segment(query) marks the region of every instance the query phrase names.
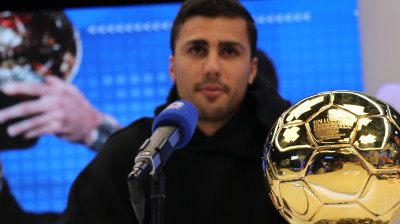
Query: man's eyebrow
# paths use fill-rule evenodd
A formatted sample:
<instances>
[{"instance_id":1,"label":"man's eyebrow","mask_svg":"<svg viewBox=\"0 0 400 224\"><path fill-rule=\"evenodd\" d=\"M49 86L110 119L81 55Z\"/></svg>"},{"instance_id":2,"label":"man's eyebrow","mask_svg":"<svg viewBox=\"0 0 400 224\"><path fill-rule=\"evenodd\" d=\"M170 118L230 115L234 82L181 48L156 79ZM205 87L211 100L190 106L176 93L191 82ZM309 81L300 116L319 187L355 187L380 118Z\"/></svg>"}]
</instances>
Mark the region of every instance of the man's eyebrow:
<instances>
[{"instance_id":1,"label":"man's eyebrow","mask_svg":"<svg viewBox=\"0 0 400 224\"><path fill-rule=\"evenodd\" d=\"M235 46L242 48L244 50L246 49L244 45L238 42L230 41L224 41L219 43L219 47L237 47Z\"/></svg>"},{"instance_id":2,"label":"man's eyebrow","mask_svg":"<svg viewBox=\"0 0 400 224\"><path fill-rule=\"evenodd\" d=\"M194 40L190 40L188 41L184 44L185 46L190 45L198 45L196 46L201 45L206 45L207 47L208 43L206 40L200 39L196 39Z\"/></svg>"},{"instance_id":3,"label":"man's eyebrow","mask_svg":"<svg viewBox=\"0 0 400 224\"><path fill-rule=\"evenodd\" d=\"M243 49L244 50L246 49L244 45L238 42L232 41L222 41L217 45L220 47L239 47ZM184 45L186 46L190 45L203 46L208 46L209 44L206 40L202 39L194 39L196 40L191 40L187 41Z\"/></svg>"}]
</instances>

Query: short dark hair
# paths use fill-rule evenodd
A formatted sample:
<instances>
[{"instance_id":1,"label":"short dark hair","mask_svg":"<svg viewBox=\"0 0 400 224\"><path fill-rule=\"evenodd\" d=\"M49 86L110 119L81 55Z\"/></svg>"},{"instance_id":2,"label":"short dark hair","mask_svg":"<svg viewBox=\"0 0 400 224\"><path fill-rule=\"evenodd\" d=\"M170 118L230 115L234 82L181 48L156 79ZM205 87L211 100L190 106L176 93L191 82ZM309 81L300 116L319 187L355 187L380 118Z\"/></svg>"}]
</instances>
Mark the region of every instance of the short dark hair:
<instances>
[{"instance_id":1,"label":"short dark hair","mask_svg":"<svg viewBox=\"0 0 400 224\"><path fill-rule=\"evenodd\" d=\"M179 32L182 26L185 22L188 19L195 16L201 16L213 18L221 16L232 18L243 18L246 22L251 51L251 58L256 57L257 41L257 30L254 23L254 20L250 14L243 6L238 0L186 0L182 4L178 13L174 20L171 32L170 41L170 46L173 55L175 52L175 43Z\"/></svg>"}]
</instances>

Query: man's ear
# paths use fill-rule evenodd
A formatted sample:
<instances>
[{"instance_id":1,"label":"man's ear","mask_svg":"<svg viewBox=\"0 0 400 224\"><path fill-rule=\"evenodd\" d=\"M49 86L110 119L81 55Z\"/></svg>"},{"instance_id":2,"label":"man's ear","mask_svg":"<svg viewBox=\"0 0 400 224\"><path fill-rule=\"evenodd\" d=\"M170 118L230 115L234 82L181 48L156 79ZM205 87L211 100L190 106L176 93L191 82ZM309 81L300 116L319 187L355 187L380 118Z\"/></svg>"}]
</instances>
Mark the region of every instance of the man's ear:
<instances>
[{"instance_id":1,"label":"man's ear","mask_svg":"<svg viewBox=\"0 0 400 224\"><path fill-rule=\"evenodd\" d=\"M250 74L248 80L248 84L252 85L257 74L257 73L258 58L254 57L251 62L251 66L250 70L251 68Z\"/></svg>"},{"instance_id":2,"label":"man's ear","mask_svg":"<svg viewBox=\"0 0 400 224\"><path fill-rule=\"evenodd\" d=\"M171 81L175 83L176 82L176 78L174 68L174 57L175 56L171 55L169 57L169 73L171 80Z\"/></svg>"}]
</instances>

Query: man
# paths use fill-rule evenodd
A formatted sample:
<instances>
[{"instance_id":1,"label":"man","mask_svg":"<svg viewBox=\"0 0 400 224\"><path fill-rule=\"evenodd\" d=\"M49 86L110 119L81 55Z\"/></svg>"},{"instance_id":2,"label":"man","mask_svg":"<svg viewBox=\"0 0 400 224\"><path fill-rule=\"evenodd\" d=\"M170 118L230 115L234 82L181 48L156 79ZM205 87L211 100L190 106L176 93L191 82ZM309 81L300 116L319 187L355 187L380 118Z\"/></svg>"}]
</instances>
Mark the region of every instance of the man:
<instances>
[{"instance_id":1,"label":"man","mask_svg":"<svg viewBox=\"0 0 400 224\"><path fill-rule=\"evenodd\" d=\"M165 105L156 108L156 115L169 104L178 99L188 100L195 105L199 113L197 129L188 145L174 152L164 166L166 191L164 223L175 223L285 223L270 201L261 160L263 147L270 128L285 109L289 107L289 103L280 97L270 83L262 76L256 77L257 68L256 47L257 33L253 20L245 8L236 0L188 0L183 3L173 24L171 35L171 51L169 72L174 85ZM145 140L151 136L152 118L142 118L111 136L94 159L82 172L72 186L66 210L58 223L138 223L130 201L127 178L133 166L137 151ZM149 178L145 179L146 208L145 223L150 223L152 216L151 211Z\"/></svg>"}]
</instances>

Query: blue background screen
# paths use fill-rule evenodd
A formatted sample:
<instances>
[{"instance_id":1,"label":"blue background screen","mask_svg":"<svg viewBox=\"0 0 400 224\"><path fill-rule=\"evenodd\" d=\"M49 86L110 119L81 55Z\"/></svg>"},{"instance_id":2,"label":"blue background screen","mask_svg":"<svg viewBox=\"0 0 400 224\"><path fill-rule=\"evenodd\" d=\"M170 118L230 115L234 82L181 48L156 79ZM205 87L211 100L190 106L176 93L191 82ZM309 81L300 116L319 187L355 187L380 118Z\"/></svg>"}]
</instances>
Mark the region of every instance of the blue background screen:
<instances>
[{"instance_id":1,"label":"blue background screen","mask_svg":"<svg viewBox=\"0 0 400 224\"><path fill-rule=\"evenodd\" d=\"M99 110L113 115L125 126L141 116L153 116L154 107L164 102L172 84L168 74L168 57L171 53L169 46L169 38L172 22L179 8L179 3L168 3L105 7L72 8L63 10L78 30L82 45L82 60L78 71L72 82L80 88L86 96ZM277 71L279 82L279 91L283 97L294 103L308 96L324 91L343 89L361 91L363 90L357 8L357 0L331 0L327 1L313 0L272 0L246 1L242 2L255 19L258 30L258 47L271 58ZM68 194L71 184L77 176L97 153L81 145L68 142L50 135L41 137L35 146L25 150L5 151L1 153L4 172L14 195L23 208L28 211L39 212L51 211L60 212L66 207Z\"/></svg>"}]
</instances>

